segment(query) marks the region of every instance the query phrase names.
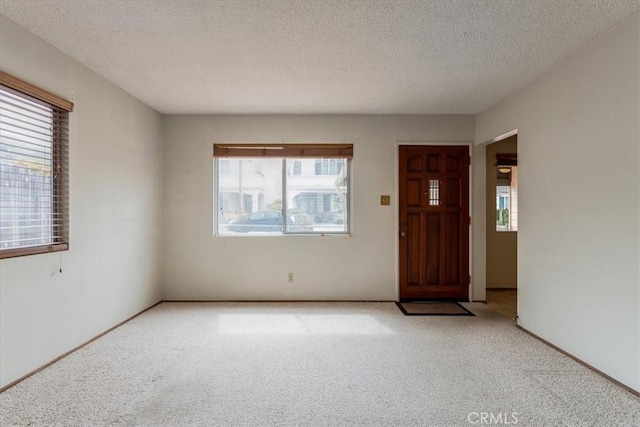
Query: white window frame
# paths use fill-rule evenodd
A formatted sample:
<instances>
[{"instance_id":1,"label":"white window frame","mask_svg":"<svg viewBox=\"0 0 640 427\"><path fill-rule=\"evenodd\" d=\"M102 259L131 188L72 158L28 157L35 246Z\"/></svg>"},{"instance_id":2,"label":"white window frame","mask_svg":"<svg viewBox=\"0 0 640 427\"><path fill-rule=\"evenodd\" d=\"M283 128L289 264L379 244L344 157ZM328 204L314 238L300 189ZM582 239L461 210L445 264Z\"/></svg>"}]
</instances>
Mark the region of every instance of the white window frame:
<instances>
[{"instance_id":1,"label":"white window frame","mask_svg":"<svg viewBox=\"0 0 640 427\"><path fill-rule=\"evenodd\" d=\"M283 218L282 231L278 233L240 234L232 233L220 233L219 228L220 223L219 219L220 197L219 178L222 171L220 167L220 161L226 157L218 157L214 156L213 163L213 182L214 186L213 197L213 235L217 237L258 237L297 236L325 236L329 235L340 236L351 236L353 224L352 205L353 189L352 174L353 160L352 156L346 157L337 156L333 157L327 156L312 157L307 154L306 158L315 159L319 158L338 159L345 161L344 171L341 171L347 184L347 189L344 201L346 212L344 216L346 224L342 230L338 231L287 231L287 215L285 214L288 210L287 201L287 160L300 160L302 159L291 155L279 157L277 156L265 156L268 157L282 159L282 208ZM294 147L304 149L307 147L324 147L324 145L286 145L286 150L292 150ZM230 144L231 149L239 147L243 148L243 144ZM236 158L241 159L244 157L231 155L226 158ZM350 152L352 153L352 145L348 144ZM252 147L252 145L246 144L247 148ZM243 156L246 158L252 158L252 156ZM327 148L333 145L327 144ZM214 146L214 152L218 149ZM293 178L299 175L292 175Z\"/></svg>"}]
</instances>

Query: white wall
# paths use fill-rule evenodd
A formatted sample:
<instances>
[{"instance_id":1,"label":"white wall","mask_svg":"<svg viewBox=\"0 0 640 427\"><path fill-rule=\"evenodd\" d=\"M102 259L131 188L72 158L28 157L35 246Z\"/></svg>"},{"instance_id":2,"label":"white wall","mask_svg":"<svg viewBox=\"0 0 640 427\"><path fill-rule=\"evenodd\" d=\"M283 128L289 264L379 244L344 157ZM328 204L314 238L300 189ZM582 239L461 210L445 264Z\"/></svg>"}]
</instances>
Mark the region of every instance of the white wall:
<instances>
[{"instance_id":1,"label":"white wall","mask_svg":"<svg viewBox=\"0 0 640 427\"><path fill-rule=\"evenodd\" d=\"M75 110L70 115L70 250L66 252L0 260L0 386L7 384L160 300L161 190L161 116L151 109L0 14L0 69L75 102ZM64 272L58 273L61 263Z\"/></svg>"},{"instance_id":2,"label":"white wall","mask_svg":"<svg viewBox=\"0 0 640 427\"><path fill-rule=\"evenodd\" d=\"M165 209L164 282L164 299L208 300L395 300L397 292L397 228L396 159L397 141L473 141L475 134L474 116L164 116L164 205ZM353 237L285 236L253 237L222 236L213 237L213 172L212 149L214 142L251 142L354 143L353 178ZM392 206L380 206L379 199L382 194L392 195ZM295 277L293 284L287 281L287 272L293 272Z\"/></svg>"},{"instance_id":3,"label":"white wall","mask_svg":"<svg viewBox=\"0 0 640 427\"><path fill-rule=\"evenodd\" d=\"M640 248L640 194L639 19L635 17L612 32L591 43L584 49L516 94L479 115L477 119L477 142L482 143L512 129L518 129L519 198L518 267L519 301L518 306L519 322L522 326L636 390L640 390Z\"/></svg>"}]
</instances>

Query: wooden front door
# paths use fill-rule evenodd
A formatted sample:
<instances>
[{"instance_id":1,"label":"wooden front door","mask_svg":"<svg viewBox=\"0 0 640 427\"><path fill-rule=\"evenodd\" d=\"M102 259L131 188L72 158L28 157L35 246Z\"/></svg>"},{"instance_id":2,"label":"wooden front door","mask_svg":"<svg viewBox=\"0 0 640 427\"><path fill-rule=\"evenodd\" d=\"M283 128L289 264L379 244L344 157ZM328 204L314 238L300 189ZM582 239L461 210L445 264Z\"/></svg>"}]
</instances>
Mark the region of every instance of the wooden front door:
<instances>
[{"instance_id":1,"label":"wooden front door","mask_svg":"<svg viewBox=\"0 0 640 427\"><path fill-rule=\"evenodd\" d=\"M468 146L400 146L399 165L400 273L400 297L401 301L414 300L468 300L469 279L469 169L470 159Z\"/></svg>"}]
</instances>

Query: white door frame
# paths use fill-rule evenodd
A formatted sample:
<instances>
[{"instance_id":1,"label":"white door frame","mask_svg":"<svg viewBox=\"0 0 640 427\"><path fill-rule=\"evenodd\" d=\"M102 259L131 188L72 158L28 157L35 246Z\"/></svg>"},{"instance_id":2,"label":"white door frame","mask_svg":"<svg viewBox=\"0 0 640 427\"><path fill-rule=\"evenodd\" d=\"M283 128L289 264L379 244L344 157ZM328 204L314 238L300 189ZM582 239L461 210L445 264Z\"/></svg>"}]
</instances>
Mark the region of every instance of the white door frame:
<instances>
[{"instance_id":1,"label":"white door frame","mask_svg":"<svg viewBox=\"0 0 640 427\"><path fill-rule=\"evenodd\" d=\"M472 197L473 202L472 215L472 225L477 224L473 229L474 239L473 252L475 255L473 264L472 283L474 282L475 300L480 301L486 301L486 234L487 230L486 223L486 147L490 144L501 141L518 133L518 129L514 129L501 134L489 140L475 144L473 150L475 154L473 161L475 184L475 191Z\"/></svg>"}]
</instances>

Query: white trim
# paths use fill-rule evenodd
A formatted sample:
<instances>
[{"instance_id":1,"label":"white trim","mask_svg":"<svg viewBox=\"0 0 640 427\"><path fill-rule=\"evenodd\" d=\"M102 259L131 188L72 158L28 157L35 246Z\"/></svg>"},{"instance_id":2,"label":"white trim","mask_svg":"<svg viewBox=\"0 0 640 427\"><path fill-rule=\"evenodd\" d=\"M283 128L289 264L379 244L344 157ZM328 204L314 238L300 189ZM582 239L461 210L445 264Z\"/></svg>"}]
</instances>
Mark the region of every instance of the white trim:
<instances>
[{"instance_id":1,"label":"white trim","mask_svg":"<svg viewBox=\"0 0 640 427\"><path fill-rule=\"evenodd\" d=\"M518 134L518 128L514 129L499 135L487 141L479 143L475 143L479 146L482 145L486 145L484 146L497 142L499 142L510 137Z\"/></svg>"}]
</instances>

